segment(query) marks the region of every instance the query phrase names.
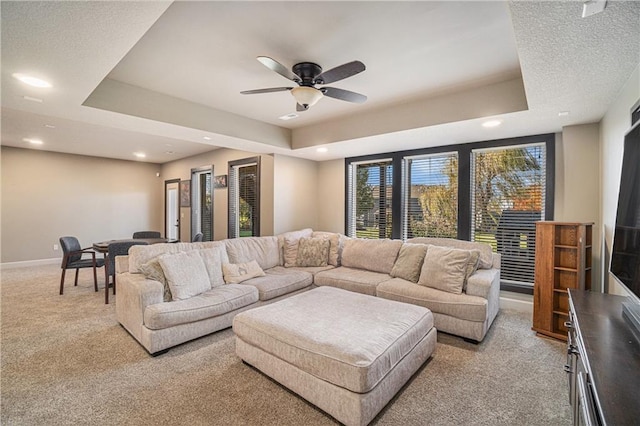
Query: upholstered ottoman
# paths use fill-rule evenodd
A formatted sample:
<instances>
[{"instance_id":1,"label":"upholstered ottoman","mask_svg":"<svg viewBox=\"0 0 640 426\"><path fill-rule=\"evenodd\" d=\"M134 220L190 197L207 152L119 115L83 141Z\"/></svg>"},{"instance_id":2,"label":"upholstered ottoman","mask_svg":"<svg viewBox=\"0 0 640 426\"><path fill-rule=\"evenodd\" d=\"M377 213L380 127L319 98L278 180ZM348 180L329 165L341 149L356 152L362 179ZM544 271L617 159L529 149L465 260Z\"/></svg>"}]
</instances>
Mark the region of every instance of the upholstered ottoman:
<instances>
[{"instance_id":1,"label":"upholstered ottoman","mask_svg":"<svg viewBox=\"0 0 640 426\"><path fill-rule=\"evenodd\" d=\"M423 307L383 299L330 287L320 287L275 303L240 313L234 318L233 327L236 337L236 352L240 358L347 425L367 425L432 354L436 344L436 332L431 311Z\"/></svg>"}]
</instances>

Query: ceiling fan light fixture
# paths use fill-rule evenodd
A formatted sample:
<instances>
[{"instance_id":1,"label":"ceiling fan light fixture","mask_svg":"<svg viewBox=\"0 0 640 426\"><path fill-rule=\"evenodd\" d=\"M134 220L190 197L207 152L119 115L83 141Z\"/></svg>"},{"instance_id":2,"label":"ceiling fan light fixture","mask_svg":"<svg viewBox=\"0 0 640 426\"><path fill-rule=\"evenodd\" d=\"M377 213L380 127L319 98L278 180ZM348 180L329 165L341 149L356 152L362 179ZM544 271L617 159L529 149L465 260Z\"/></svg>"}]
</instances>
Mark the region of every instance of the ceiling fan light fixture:
<instances>
[{"instance_id":1,"label":"ceiling fan light fixture","mask_svg":"<svg viewBox=\"0 0 640 426\"><path fill-rule=\"evenodd\" d=\"M314 105L323 97L323 93L319 90L312 87L300 86L294 88L290 91L292 95L296 100L297 103L308 108Z\"/></svg>"}]
</instances>

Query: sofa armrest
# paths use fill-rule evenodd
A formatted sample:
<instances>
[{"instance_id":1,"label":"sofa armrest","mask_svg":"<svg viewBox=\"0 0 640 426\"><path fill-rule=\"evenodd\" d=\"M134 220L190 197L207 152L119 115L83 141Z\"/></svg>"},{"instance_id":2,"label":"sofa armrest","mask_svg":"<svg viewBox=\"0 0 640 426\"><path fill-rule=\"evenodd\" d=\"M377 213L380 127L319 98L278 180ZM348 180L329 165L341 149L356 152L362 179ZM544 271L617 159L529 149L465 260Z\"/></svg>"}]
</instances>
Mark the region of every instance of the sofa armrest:
<instances>
[{"instance_id":1,"label":"sofa armrest","mask_svg":"<svg viewBox=\"0 0 640 426\"><path fill-rule=\"evenodd\" d=\"M493 285L499 289L500 283L500 270L493 268L491 269L479 269L468 278L466 292L469 295L482 297L488 300Z\"/></svg>"},{"instance_id":2,"label":"sofa armrest","mask_svg":"<svg viewBox=\"0 0 640 426\"><path fill-rule=\"evenodd\" d=\"M129 272L129 259L128 255L119 255L115 257L115 270L117 274L126 273L124 272Z\"/></svg>"},{"instance_id":3,"label":"sofa armrest","mask_svg":"<svg viewBox=\"0 0 640 426\"><path fill-rule=\"evenodd\" d=\"M123 326L139 341L141 341L142 328L144 324L144 312L147 306L163 302L164 290L164 286L159 282L147 279L143 274L134 274L126 272L117 275L116 316L119 323Z\"/></svg>"},{"instance_id":4,"label":"sofa armrest","mask_svg":"<svg viewBox=\"0 0 640 426\"><path fill-rule=\"evenodd\" d=\"M492 253L492 268L495 269L501 269L501 254L499 253Z\"/></svg>"}]
</instances>

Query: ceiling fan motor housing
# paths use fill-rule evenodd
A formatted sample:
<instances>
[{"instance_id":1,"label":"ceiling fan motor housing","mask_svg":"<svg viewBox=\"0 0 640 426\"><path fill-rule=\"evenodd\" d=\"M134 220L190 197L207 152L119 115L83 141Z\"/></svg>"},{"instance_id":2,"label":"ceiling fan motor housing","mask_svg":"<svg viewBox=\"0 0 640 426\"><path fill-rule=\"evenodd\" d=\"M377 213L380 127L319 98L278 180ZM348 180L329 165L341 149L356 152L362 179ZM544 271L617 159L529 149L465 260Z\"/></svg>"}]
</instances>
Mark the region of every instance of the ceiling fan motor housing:
<instances>
[{"instance_id":1,"label":"ceiling fan motor housing","mask_svg":"<svg viewBox=\"0 0 640 426\"><path fill-rule=\"evenodd\" d=\"M322 84L322 81L315 81L315 77L322 73L322 68L317 64L309 62L303 62L301 63L295 64L292 68L293 73L300 77L301 81L299 84L303 86L308 86L313 87L314 84Z\"/></svg>"}]
</instances>

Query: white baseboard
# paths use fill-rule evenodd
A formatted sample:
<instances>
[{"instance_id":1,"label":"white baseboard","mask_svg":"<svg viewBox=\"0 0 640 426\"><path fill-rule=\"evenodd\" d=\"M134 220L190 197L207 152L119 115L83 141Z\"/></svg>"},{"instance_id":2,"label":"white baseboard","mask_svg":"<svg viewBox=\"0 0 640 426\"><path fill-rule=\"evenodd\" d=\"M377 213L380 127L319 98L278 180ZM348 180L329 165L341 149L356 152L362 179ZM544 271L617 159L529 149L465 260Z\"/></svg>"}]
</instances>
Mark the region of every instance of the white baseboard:
<instances>
[{"instance_id":1,"label":"white baseboard","mask_svg":"<svg viewBox=\"0 0 640 426\"><path fill-rule=\"evenodd\" d=\"M505 291L500 291L500 308L503 309L515 310L529 313L533 314L533 296L524 294Z\"/></svg>"},{"instance_id":2,"label":"white baseboard","mask_svg":"<svg viewBox=\"0 0 640 426\"><path fill-rule=\"evenodd\" d=\"M44 259L25 261L0 263L0 270L27 267L39 266L43 265L56 264L61 264L61 258L52 258L50 259Z\"/></svg>"}]
</instances>

